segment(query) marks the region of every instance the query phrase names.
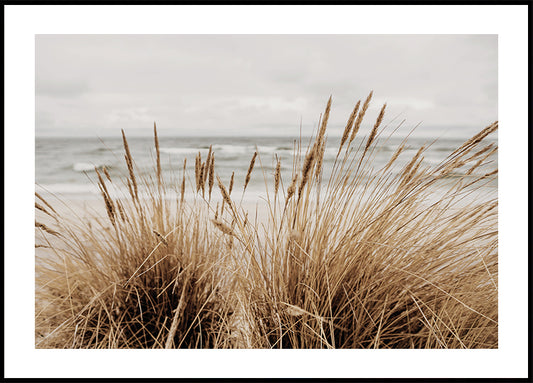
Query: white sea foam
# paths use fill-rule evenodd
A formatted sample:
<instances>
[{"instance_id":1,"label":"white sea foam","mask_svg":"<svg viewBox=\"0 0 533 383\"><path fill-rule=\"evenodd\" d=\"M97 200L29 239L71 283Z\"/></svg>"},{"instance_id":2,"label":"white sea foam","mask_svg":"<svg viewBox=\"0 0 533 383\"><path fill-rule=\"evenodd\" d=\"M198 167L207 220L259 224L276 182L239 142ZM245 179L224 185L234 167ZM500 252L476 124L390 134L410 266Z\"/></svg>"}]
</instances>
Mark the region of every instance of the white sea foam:
<instances>
[{"instance_id":1,"label":"white sea foam","mask_svg":"<svg viewBox=\"0 0 533 383\"><path fill-rule=\"evenodd\" d=\"M83 162L73 163L72 169L77 172L79 172L94 171L95 167L99 169L103 167L103 166L107 166L110 167L110 166L102 164L89 163Z\"/></svg>"},{"instance_id":2,"label":"white sea foam","mask_svg":"<svg viewBox=\"0 0 533 383\"><path fill-rule=\"evenodd\" d=\"M100 198L94 167L101 168L104 164L109 170L114 183L105 182L114 199L130 195L120 180L129 175L121 152L115 154L103 149L99 141L89 142L77 139L67 140L59 148L57 140L40 139L36 141L36 182L46 187L53 193L72 196L77 199L89 199ZM185 156L188 160L187 172L189 176L194 178L194 157L200 152L204 162L211 142L216 156L216 172L227 185L233 171L237 181L243 182L250 159L257 148L261 157L261 163L265 168L265 175L271 179L275 165L274 154L281 159L283 180L285 185L292 179L293 140L285 138L252 139L244 137L234 137L230 139L204 138L185 139L171 138L161 138L163 177L171 183L181 179L181 164ZM129 143L134 156L136 173L140 176L152 176L154 157L152 140L134 139ZM446 140L429 146L424 153L424 166L434 167L462 142ZM376 170L384 166L403 141L396 139L391 139L366 156L372 161L370 165ZM427 140L413 138L407 145L394 166L388 172L397 172L411 160L418 150ZM244 198L257 199L264 194L264 183L262 171L254 170ZM333 140L327 143L324 159L323 182L327 184L339 145ZM482 175L497 167L497 157L495 156L493 165L483 167L476 170ZM105 144L111 148L120 147L123 140L119 137ZM302 138L302 152L296 156L305 157L308 138ZM359 142L354 142L354 152L359 146ZM255 166L259 166L259 158ZM116 191L112 185L118 186ZM351 156L357 155L352 152Z\"/></svg>"},{"instance_id":3,"label":"white sea foam","mask_svg":"<svg viewBox=\"0 0 533 383\"><path fill-rule=\"evenodd\" d=\"M73 166L73 170L76 171L80 172L85 171L89 171L94 169L94 165L90 163L75 163Z\"/></svg>"},{"instance_id":4,"label":"white sea foam","mask_svg":"<svg viewBox=\"0 0 533 383\"><path fill-rule=\"evenodd\" d=\"M243 145L221 144L215 144L213 147L213 151L219 155L228 156L253 154L256 149L255 145ZM185 155L194 155L201 151L202 155L207 154L208 150L207 148L197 149L199 148L183 147L163 147L159 150L163 153ZM258 146L259 152L263 154L272 154L285 151L288 149L276 146Z\"/></svg>"},{"instance_id":5,"label":"white sea foam","mask_svg":"<svg viewBox=\"0 0 533 383\"><path fill-rule=\"evenodd\" d=\"M194 155L198 153L199 151L203 153L208 151L207 149L203 149L182 147L164 147L160 148L161 153L171 154L190 155Z\"/></svg>"},{"instance_id":6,"label":"white sea foam","mask_svg":"<svg viewBox=\"0 0 533 383\"><path fill-rule=\"evenodd\" d=\"M237 145L225 144L217 144L213 146L213 150L217 153L230 154L247 154L245 153L255 150L250 146ZM199 151L203 154L208 152L208 148L200 148L202 149L191 147L163 147L159 149L163 153L171 154L190 155L196 155Z\"/></svg>"},{"instance_id":7,"label":"white sea foam","mask_svg":"<svg viewBox=\"0 0 533 383\"><path fill-rule=\"evenodd\" d=\"M254 150L252 146L239 145L223 144L215 144L217 145L213 145L213 150L218 153L222 152L224 154L245 154Z\"/></svg>"},{"instance_id":8,"label":"white sea foam","mask_svg":"<svg viewBox=\"0 0 533 383\"><path fill-rule=\"evenodd\" d=\"M285 150L276 146L259 146L258 149L260 153L270 154L279 153Z\"/></svg>"}]
</instances>

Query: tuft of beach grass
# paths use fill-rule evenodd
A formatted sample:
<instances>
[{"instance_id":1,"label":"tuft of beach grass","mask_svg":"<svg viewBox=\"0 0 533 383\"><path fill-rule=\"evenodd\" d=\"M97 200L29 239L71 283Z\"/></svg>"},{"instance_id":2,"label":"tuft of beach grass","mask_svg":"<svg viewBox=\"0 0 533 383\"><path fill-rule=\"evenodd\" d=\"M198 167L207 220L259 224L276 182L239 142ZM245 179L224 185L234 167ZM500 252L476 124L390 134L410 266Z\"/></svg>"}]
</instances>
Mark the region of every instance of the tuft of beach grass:
<instances>
[{"instance_id":1,"label":"tuft of beach grass","mask_svg":"<svg viewBox=\"0 0 533 383\"><path fill-rule=\"evenodd\" d=\"M103 216L58 214L62 211L36 192L36 248L49 254L36 261L36 287L35 342L37 348L479 348L498 348L498 266L497 195L481 201L466 199L497 179L497 170L486 168L497 151L497 144L485 144L484 139L499 128L496 120L450 153L439 165L426 164L424 154L429 144L422 146L408 159L405 140L396 148L387 164L379 169L372 164L373 154L379 144L386 108L384 104L367 138L357 136L372 98L372 91L361 105L358 101L348 118L337 151L328 185L322 183L328 124L333 98L329 97L315 136L305 148L295 144L292 179L285 191L281 175L281 161L277 156L273 178L265 179L266 192L273 186L275 199L267 198L263 219L254 219L247 208L231 198L236 172L232 173L227 188L215 171L215 152L211 146L204 162L198 152L191 183L195 195L186 198L187 166L183 163L181 182L172 186L161 172L159 140L154 122L155 163L153 170L157 184L153 186L150 175L138 175L124 130L122 134L127 177L113 179L105 168L95 169ZM259 155L255 151L243 179L244 196ZM125 195L115 196L109 192L119 182L128 187ZM173 200L167 197L171 188L179 195ZM212 195L215 180L220 192Z\"/></svg>"}]
</instances>

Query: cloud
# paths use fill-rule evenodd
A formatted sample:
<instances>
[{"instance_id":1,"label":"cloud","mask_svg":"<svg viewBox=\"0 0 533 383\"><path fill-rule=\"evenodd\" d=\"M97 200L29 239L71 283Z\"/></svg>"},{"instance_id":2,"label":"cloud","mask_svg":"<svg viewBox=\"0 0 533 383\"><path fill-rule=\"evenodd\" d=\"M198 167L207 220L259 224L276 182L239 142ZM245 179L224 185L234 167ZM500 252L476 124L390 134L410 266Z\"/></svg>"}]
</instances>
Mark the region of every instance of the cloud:
<instances>
[{"instance_id":1,"label":"cloud","mask_svg":"<svg viewBox=\"0 0 533 383\"><path fill-rule=\"evenodd\" d=\"M276 112L289 110L298 111L304 110L306 106L306 100L302 97L297 97L293 99L286 98L280 97L246 97L237 100L237 108L248 108L267 109L272 112Z\"/></svg>"},{"instance_id":2,"label":"cloud","mask_svg":"<svg viewBox=\"0 0 533 383\"><path fill-rule=\"evenodd\" d=\"M474 130L497 118L497 36L491 35L38 35L36 41L36 129L38 135L50 128L69 129L72 134L90 134L96 129L108 129L111 135L118 128L149 130L153 120L166 126L176 126L191 134L198 132L217 134L236 130L250 134L263 134L265 126L271 126L273 134L289 125L297 130L301 119L305 129L313 129L331 94L334 102L330 120L332 129L342 128L355 103L373 90L375 97L369 112L369 118L378 111L384 101L388 103L386 118L400 116L416 123L422 121L429 126L461 127Z\"/></svg>"},{"instance_id":3,"label":"cloud","mask_svg":"<svg viewBox=\"0 0 533 383\"><path fill-rule=\"evenodd\" d=\"M111 111L108 115L106 119L109 124L114 125L131 125L132 123L136 124L140 123L149 126L150 123L155 121L154 117L154 113L149 111L149 109L145 107L138 108L129 108L115 109Z\"/></svg>"},{"instance_id":4,"label":"cloud","mask_svg":"<svg viewBox=\"0 0 533 383\"><path fill-rule=\"evenodd\" d=\"M48 79L36 78L36 95L41 96L45 96L61 98L67 98L78 97L90 91L89 87L86 81L69 79Z\"/></svg>"},{"instance_id":5,"label":"cloud","mask_svg":"<svg viewBox=\"0 0 533 383\"><path fill-rule=\"evenodd\" d=\"M407 110L418 111L433 109L437 107L436 103L432 100L419 98L409 97L392 97L388 98L382 97L375 97L374 100L375 104L381 105L385 103L393 106L397 108L402 108Z\"/></svg>"}]
</instances>

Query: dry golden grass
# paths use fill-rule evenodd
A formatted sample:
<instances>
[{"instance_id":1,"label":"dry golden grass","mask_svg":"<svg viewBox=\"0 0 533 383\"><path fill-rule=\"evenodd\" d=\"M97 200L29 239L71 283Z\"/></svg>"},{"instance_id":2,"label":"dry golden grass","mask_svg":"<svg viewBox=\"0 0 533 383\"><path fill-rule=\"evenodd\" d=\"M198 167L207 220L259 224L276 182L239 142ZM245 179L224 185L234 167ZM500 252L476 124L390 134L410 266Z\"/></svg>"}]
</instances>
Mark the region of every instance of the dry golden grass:
<instances>
[{"instance_id":1,"label":"dry golden grass","mask_svg":"<svg viewBox=\"0 0 533 383\"><path fill-rule=\"evenodd\" d=\"M46 237L45 241L53 250L55 256L39 259L36 268L37 287L36 320L36 347L83 348L105 348L222 347L228 340L224 333L230 308L221 292L228 288L231 279L224 275L227 255L221 239L210 234L208 209L198 206L187 206L183 199L186 178L184 171L179 204L164 198L167 186L161 181L155 186L147 179L136 180L133 161L124 136L129 176L126 182L148 193L149 198L139 198L136 189L130 195L115 199L110 196L107 183L97 171L98 181L108 216L108 221L94 217L87 222L75 217L68 218L53 214L61 240L53 243ZM47 226L39 224L40 229L52 234ZM159 178L159 163L155 169Z\"/></svg>"},{"instance_id":2,"label":"dry golden grass","mask_svg":"<svg viewBox=\"0 0 533 383\"><path fill-rule=\"evenodd\" d=\"M274 199L267 198L266 214L261 223L248 219L248 211L231 197L234 174L226 187L215 171L215 154L211 147L205 163L198 153L195 164L195 180L188 182L185 162L177 201L168 199L168 186L162 178L157 133L154 126L156 154L156 185L147 178L137 178L134 163L124 132L123 139L128 175L125 180L130 195L113 199L108 190L114 182L104 168L105 179L97 169L96 173L108 219L84 220L62 217L39 194L36 209L50 218L47 224L36 222L41 247L52 249L55 257L40 258L36 263L36 346L62 348L201 348L496 348L498 344L498 267L497 198L465 203L463 199L497 176L497 170L475 176L473 171L487 165L498 146L484 144L483 139L498 128L497 121L464 143L439 164L431 167L424 164L425 145L407 162L397 162L406 147L404 140L384 167L375 169L372 160L383 129L384 105L368 137L353 145L372 96L371 92L359 111L359 101L348 119L328 184L322 182L323 160L331 98L322 117L316 137L305 150L296 145L291 180L284 185L277 158L273 180ZM261 156L255 151L244 179L243 194L249 182L256 159L261 163ZM210 202L215 177L223 203ZM198 195L190 201L185 198L186 182ZM451 176L458 168L467 169L464 176ZM435 194L436 186L445 193Z\"/></svg>"}]
</instances>

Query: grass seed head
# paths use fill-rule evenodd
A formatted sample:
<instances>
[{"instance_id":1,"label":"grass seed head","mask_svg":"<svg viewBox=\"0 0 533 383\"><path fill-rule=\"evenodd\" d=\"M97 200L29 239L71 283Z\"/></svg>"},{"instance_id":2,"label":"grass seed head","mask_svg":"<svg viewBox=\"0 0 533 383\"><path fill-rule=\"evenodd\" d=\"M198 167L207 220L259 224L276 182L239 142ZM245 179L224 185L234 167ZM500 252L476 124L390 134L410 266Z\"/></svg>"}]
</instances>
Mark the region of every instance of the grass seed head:
<instances>
[{"instance_id":1,"label":"grass seed head","mask_svg":"<svg viewBox=\"0 0 533 383\"><path fill-rule=\"evenodd\" d=\"M182 205L184 200L185 194L185 190L186 180L185 176L186 166L186 158L184 159L183 170L181 188L181 198L180 202Z\"/></svg>"},{"instance_id":2,"label":"grass seed head","mask_svg":"<svg viewBox=\"0 0 533 383\"><path fill-rule=\"evenodd\" d=\"M232 205L232 202L229 194L218 175L216 176L218 184L218 185L222 195L224 201L230 206Z\"/></svg>"},{"instance_id":3,"label":"grass seed head","mask_svg":"<svg viewBox=\"0 0 533 383\"><path fill-rule=\"evenodd\" d=\"M255 151L250 162L248 170L245 178L244 189L245 191L251 178L251 174L253 170L256 158L258 153Z\"/></svg>"},{"instance_id":4,"label":"grass seed head","mask_svg":"<svg viewBox=\"0 0 533 383\"><path fill-rule=\"evenodd\" d=\"M161 242L166 246L168 247L168 243L165 237L157 231L154 228L153 233L156 235L160 242Z\"/></svg>"},{"instance_id":5,"label":"grass seed head","mask_svg":"<svg viewBox=\"0 0 533 383\"><path fill-rule=\"evenodd\" d=\"M224 223L220 221L216 220L212 220L212 221L216 228L223 232L225 234L229 235L233 235L233 229Z\"/></svg>"},{"instance_id":6,"label":"grass seed head","mask_svg":"<svg viewBox=\"0 0 533 383\"><path fill-rule=\"evenodd\" d=\"M214 173L215 159L214 152L211 156L210 164L209 169L208 179L209 189L209 195L211 198L212 189L214 185Z\"/></svg>"},{"instance_id":7,"label":"grass seed head","mask_svg":"<svg viewBox=\"0 0 533 383\"><path fill-rule=\"evenodd\" d=\"M279 193L278 192L281 176L281 163L279 159L278 158L276 165L274 176L274 184L275 194Z\"/></svg>"},{"instance_id":8,"label":"grass seed head","mask_svg":"<svg viewBox=\"0 0 533 383\"><path fill-rule=\"evenodd\" d=\"M359 113L355 122L354 125L350 139L351 143L355 138L357 134L365 114L369 106L373 93L373 91L371 91L369 95L367 97L360 112Z\"/></svg>"},{"instance_id":9,"label":"grass seed head","mask_svg":"<svg viewBox=\"0 0 533 383\"><path fill-rule=\"evenodd\" d=\"M292 181L287 190L287 196L286 201L290 200L294 194L296 189L296 185L298 177L298 176L297 172L293 177Z\"/></svg>"},{"instance_id":10,"label":"grass seed head","mask_svg":"<svg viewBox=\"0 0 533 383\"><path fill-rule=\"evenodd\" d=\"M133 190L132 197L133 199L138 200L138 187L133 167L133 160L129 147L125 134L123 130L121 130L122 134L123 141L123 145L125 150L125 159L127 166Z\"/></svg>"},{"instance_id":11,"label":"grass seed head","mask_svg":"<svg viewBox=\"0 0 533 383\"><path fill-rule=\"evenodd\" d=\"M161 164L160 151L159 142L157 134L156 124L154 121L154 140L156 152L156 163L157 173L158 185L161 186L161 181L162 183L161 176Z\"/></svg>"},{"instance_id":12,"label":"grass seed head","mask_svg":"<svg viewBox=\"0 0 533 383\"><path fill-rule=\"evenodd\" d=\"M50 228L44 224L39 222L35 221L35 227L39 228L48 233L55 236L60 236L60 233Z\"/></svg>"},{"instance_id":13,"label":"grass seed head","mask_svg":"<svg viewBox=\"0 0 533 383\"><path fill-rule=\"evenodd\" d=\"M54 209L39 193L35 192L35 196L44 203L46 207L54 213L57 214L57 213Z\"/></svg>"},{"instance_id":14,"label":"grass seed head","mask_svg":"<svg viewBox=\"0 0 533 383\"><path fill-rule=\"evenodd\" d=\"M233 171L230 179L229 190L229 195L231 195L234 184L234 173Z\"/></svg>"},{"instance_id":15,"label":"grass seed head","mask_svg":"<svg viewBox=\"0 0 533 383\"><path fill-rule=\"evenodd\" d=\"M112 182L110 175L106 167L107 166L103 166L102 169L104 174L110 183L111 182Z\"/></svg>"},{"instance_id":16,"label":"grass seed head","mask_svg":"<svg viewBox=\"0 0 533 383\"><path fill-rule=\"evenodd\" d=\"M317 146L315 141L315 144L305 158L302 170L302 176L299 187L298 192L298 196L300 199L303 189L308 181L310 172L314 162L317 153Z\"/></svg>"},{"instance_id":17,"label":"grass seed head","mask_svg":"<svg viewBox=\"0 0 533 383\"><path fill-rule=\"evenodd\" d=\"M386 102L382 107L379 114L375 124L368 139L365 149L366 150L368 149L374 140L377 134L377 131L381 123L382 122L386 107Z\"/></svg>"},{"instance_id":18,"label":"grass seed head","mask_svg":"<svg viewBox=\"0 0 533 383\"><path fill-rule=\"evenodd\" d=\"M339 154L343 146L346 142L354 125L354 122L358 111L360 106L360 99L356 104L348 120L345 128L340 142L338 154L337 155Z\"/></svg>"}]
</instances>

